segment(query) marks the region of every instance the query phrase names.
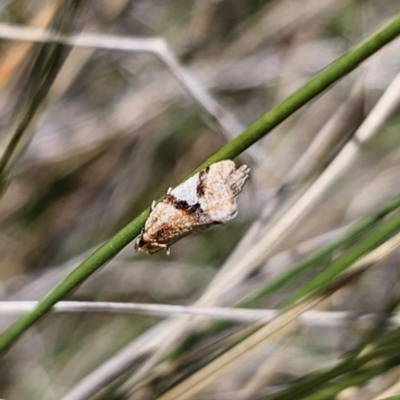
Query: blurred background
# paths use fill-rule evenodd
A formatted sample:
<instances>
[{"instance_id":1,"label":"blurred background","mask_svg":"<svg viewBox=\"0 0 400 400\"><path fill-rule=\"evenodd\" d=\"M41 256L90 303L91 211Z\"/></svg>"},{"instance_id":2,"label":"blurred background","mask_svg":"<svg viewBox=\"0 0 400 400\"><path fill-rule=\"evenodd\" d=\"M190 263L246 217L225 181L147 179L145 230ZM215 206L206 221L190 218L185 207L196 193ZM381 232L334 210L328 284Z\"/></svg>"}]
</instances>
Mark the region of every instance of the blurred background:
<instances>
[{"instance_id":1,"label":"blurred background","mask_svg":"<svg viewBox=\"0 0 400 400\"><path fill-rule=\"evenodd\" d=\"M75 10L72 1L11 0L0 2L0 137L2 198L0 204L0 295L2 300L39 300L94 250L221 147L343 53L400 12L399 1L359 0L204 0L182 1L126 0L83 2ZM316 100L308 104L235 161L251 166L252 175L239 199L239 216L229 224L187 237L173 246L171 254L137 255L132 244L70 296L70 300L110 301L190 305L206 295L220 269L241 262L257 243L261 243L272 223L294 208L298 200L331 165L368 116L400 70L400 40L395 40ZM239 278L218 274L221 283L210 305L230 306L304 256L341 233L341 229L362 216L368 215L400 192L400 142L397 98L392 100L390 110L342 172L326 184L322 194L275 241L263 243L267 250L242 270ZM52 314L29 331L0 362L0 397L7 399L61 399L107 362L156 331L164 319L157 316L90 313ZM256 399L268 394L268 388L329 364L357 340L356 327L316 320L298 331L263 383L253 381L271 347L243 363L192 399ZM330 298L328 310L373 313L385 307L400 275L399 254L394 252L353 286L343 288ZM157 344L144 353L138 353L92 390L97 394L72 394L64 399L104 398L121 399L154 399L166 388L164 372L152 367L153 380L135 375L157 348ZM50 31L80 36L85 44L65 47L42 35L49 26ZM259 307L272 308L288 293L284 291ZM186 365L204 358L198 348L187 356ZM1 314L0 325L3 331L17 316ZM201 345L215 346L221 338L218 334ZM358 392L345 398L374 398ZM18 137L18 145L9 146Z\"/></svg>"}]
</instances>

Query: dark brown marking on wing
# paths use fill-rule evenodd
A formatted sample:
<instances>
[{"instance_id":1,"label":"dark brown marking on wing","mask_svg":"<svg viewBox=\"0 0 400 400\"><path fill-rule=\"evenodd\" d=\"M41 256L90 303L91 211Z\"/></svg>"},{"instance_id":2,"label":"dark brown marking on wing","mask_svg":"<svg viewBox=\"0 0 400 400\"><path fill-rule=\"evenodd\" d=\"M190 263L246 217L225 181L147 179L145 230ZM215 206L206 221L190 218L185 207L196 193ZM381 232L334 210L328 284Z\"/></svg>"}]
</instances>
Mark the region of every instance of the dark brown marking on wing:
<instances>
[{"instance_id":1,"label":"dark brown marking on wing","mask_svg":"<svg viewBox=\"0 0 400 400\"><path fill-rule=\"evenodd\" d=\"M199 172L199 181L196 189L198 197L203 197L205 193L205 183L204 185L205 179L209 171L210 167L207 167L207 168Z\"/></svg>"},{"instance_id":2,"label":"dark brown marking on wing","mask_svg":"<svg viewBox=\"0 0 400 400\"><path fill-rule=\"evenodd\" d=\"M181 238L186 236L190 234L193 230L193 228L189 227L185 229L178 230L174 227L166 224L166 225L162 226L153 236L152 240L159 243L165 243L169 245L173 244Z\"/></svg>"},{"instance_id":3,"label":"dark brown marking on wing","mask_svg":"<svg viewBox=\"0 0 400 400\"><path fill-rule=\"evenodd\" d=\"M174 199L173 204L176 209L181 210L188 210L192 207L184 200L179 200L175 198Z\"/></svg>"},{"instance_id":4,"label":"dark brown marking on wing","mask_svg":"<svg viewBox=\"0 0 400 400\"><path fill-rule=\"evenodd\" d=\"M180 200L176 198L172 195L171 194L167 195L164 201L168 203L173 205L177 210L180 210L184 212L189 215L197 217L197 218L204 213L199 203L196 203L192 205L190 205L184 200Z\"/></svg>"},{"instance_id":5,"label":"dark brown marking on wing","mask_svg":"<svg viewBox=\"0 0 400 400\"><path fill-rule=\"evenodd\" d=\"M197 216L202 214L204 212L203 211L200 204L198 203L192 204L194 205L189 205L186 201L178 200L174 203L174 204L176 208L192 215L196 215Z\"/></svg>"}]
</instances>

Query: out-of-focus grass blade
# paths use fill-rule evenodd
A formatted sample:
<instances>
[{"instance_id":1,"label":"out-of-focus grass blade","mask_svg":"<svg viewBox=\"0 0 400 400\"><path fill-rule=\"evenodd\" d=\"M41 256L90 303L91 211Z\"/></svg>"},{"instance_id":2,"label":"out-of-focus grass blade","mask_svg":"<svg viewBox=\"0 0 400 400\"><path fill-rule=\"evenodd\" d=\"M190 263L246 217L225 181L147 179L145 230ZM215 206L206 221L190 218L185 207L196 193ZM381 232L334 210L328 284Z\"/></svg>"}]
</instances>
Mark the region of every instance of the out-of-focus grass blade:
<instances>
[{"instance_id":1,"label":"out-of-focus grass blade","mask_svg":"<svg viewBox=\"0 0 400 400\"><path fill-rule=\"evenodd\" d=\"M67 46L57 43L46 43L33 47L31 55L32 60L21 75L26 81L21 89L20 95L16 102L16 108L10 130L6 137L6 143L0 159L0 187L4 187L7 176L10 170L24 149L31 138L33 129L37 119L46 105L46 98L53 83L65 60L70 50ZM50 24L49 29L61 35L68 35L74 27L77 14L83 4L84 0L62 0Z\"/></svg>"},{"instance_id":2,"label":"out-of-focus grass blade","mask_svg":"<svg viewBox=\"0 0 400 400\"><path fill-rule=\"evenodd\" d=\"M367 231L388 214L400 207L400 197L398 197L385 206L375 214L364 219L358 223L346 233L344 234L336 240L316 251L295 265L288 271L255 292L237 304L237 307L250 307L258 300L267 296L275 292L290 282L304 272L316 266L319 266L319 263L328 257L331 256L334 251L352 241L361 234L365 234Z\"/></svg>"},{"instance_id":3,"label":"out-of-focus grass blade","mask_svg":"<svg viewBox=\"0 0 400 400\"><path fill-rule=\"evenodd\" d=\"M386 334L375 343L366 353L356 358L348 357L335 366L306 376L297 380L288 388L274 395L269 396L267 400L292 400L303 399L312 400L331 398L325 389L332 390L333 395L348 387L358 384L364 383L375 376L380 374L400 364L400 354L398 346L398 341L400 337L400 330L398 330ZM332 379L342 377L339 382ZM330 385L327 382L332 381ZM323 395L326 397L317 397Z\"/></svg>"},{"instance_id":4,"label":"out-of-focus grass blade","mask_svg":"<svg viewBox=\"0 0 400 400\"><path fill-rule=\"evenodd\" d=\"M375 248L388 239L394 234L400 230L400 213L398 211L386 222L350 249L316 277L288 298L283 304L283 306L287 306L306 296L310 295L332 283L332 280L349 267L357 260Z\"/></svg>"}]
</instances>

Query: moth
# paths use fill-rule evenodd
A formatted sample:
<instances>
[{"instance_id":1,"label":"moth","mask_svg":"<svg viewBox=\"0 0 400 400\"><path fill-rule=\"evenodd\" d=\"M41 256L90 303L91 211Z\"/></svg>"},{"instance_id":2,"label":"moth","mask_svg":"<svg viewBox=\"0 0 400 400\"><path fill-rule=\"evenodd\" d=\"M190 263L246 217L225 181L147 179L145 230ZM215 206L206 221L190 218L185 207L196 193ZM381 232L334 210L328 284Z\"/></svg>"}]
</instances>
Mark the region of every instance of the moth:
<instances>
[{"instance_id":1,"label":"moth","mask_svg":"<svg viewBox=\"0 0 400 400\"><path fill-rule=\"evenodd\" d=\"M193 176L175 188L169 189L164 199L157 204L153 203L151 212L140 235L136 240L135 247L137 251L151 254L163 249L170 255L170 246L177 241L193 232L200 231L214 225L222 224L234 218L237 214L237 198L249 175L250 169L245 164L237 168L232 160L224 160L213 164Z\"/></svg>"}]
</instances>

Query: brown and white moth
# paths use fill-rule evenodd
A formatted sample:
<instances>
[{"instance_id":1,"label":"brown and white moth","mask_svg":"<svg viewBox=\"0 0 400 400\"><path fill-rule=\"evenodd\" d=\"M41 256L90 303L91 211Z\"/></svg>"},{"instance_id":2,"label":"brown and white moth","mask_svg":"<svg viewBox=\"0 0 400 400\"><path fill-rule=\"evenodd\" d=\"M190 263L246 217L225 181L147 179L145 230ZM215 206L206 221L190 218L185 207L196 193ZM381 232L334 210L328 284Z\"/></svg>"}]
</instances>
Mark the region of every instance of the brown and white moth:
<instances>
[{"instance_id":1,"label":"brown and white moth","mask_svg":"<svg viewBox=\"0 0 400 400\"><path fill-rule=\"evenodd\" d=\"M232 160L224 160L211 165L193 176L180 185L173 189L169 189L165 198L157 204L152 206L152 210L140 235L136 240L135 247L138 251L152 254L164 248L169 255L171 245L183 237L193 232L203 230L213 225L222 224L234 218L237 214L237 208L236 199L249 175L250 170L245 164L237 168Z\"/></svg>"}]
</instances>

